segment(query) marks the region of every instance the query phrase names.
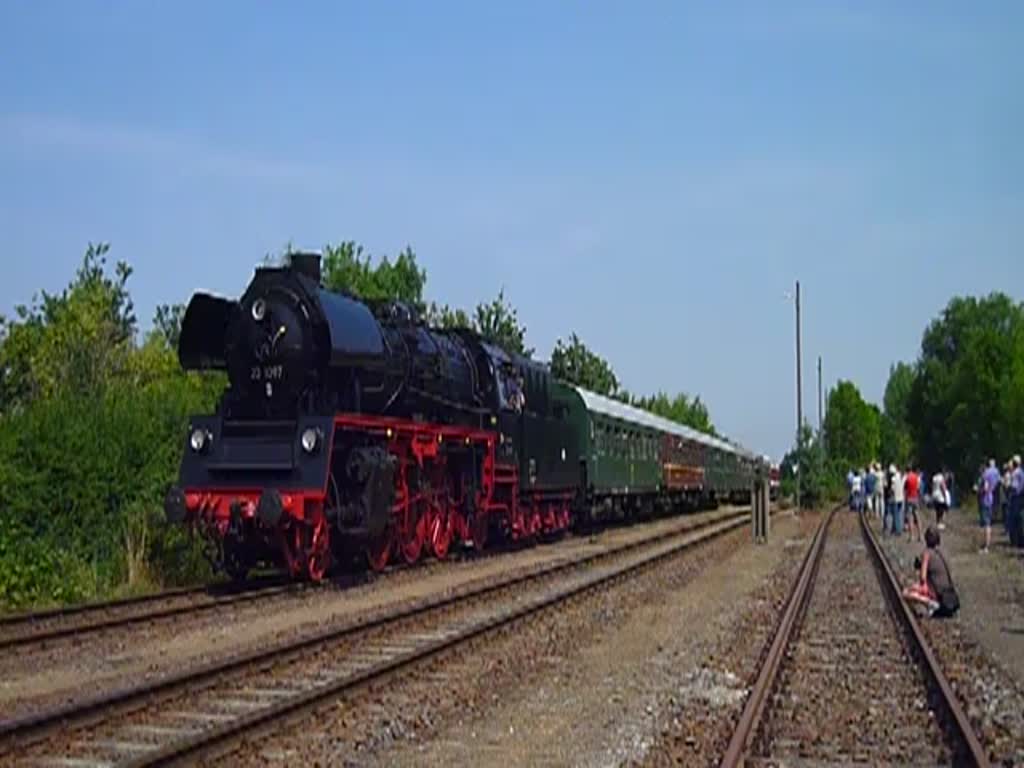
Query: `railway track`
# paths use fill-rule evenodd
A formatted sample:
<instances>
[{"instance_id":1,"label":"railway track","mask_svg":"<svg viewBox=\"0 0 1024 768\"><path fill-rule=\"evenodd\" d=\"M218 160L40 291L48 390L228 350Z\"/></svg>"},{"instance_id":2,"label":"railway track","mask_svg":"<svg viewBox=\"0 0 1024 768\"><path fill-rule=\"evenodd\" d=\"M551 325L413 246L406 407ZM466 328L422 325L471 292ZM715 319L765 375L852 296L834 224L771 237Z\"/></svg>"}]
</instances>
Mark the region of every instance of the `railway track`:
<instances>
[{"instance_id":1,"label":"railway track","mask_svg":"<svg viewBox=\"0 0 1024 768\"><path fill-rule=\"evenodd\" d=\"M175 619L267 599L271 597L300 594L308 590L360 582L360 576L351 574L319 584L296 583L284 577L271 576L239 585L229 583L172 589L148 595L0 616L0 652L52 645L54 641L71 640L78 642L90 635L145 624ZM453 553L447 561L423 561L412 568L428 568L459 560L458 554ZM481 554L473 553L473 559L503 555L508 549L498 546ZM396 565L388 569L388 573L410 570L410 566ZM361 574L364 581L368 574Z\"/></svg>"},{"instance_id":2,"label":"railway track","mask_svg":"<svg viewBox=\"0 0 1024 768\"><path fill-rule=\"evenodd\" d=\"M746 524L749 514L739 511L606 550L525 569L371 615L311 636L85 702L19 720L0 723L0 763L19 765L105 766L110 765L153 766L193 760L223 753L243 738L250 739L339 696L466 643L496 629L612 583Z\"/></svg>"},{"instance_id":3,"label":"railway track","mask_svg":"<svg viewBox=\"0 0 1024 768\"><path fill-rule=\"evenodd\" d=\"M965 765L988 766L987 756L927 643L869 524L860 516L834 510L822 522L809 549L777 629L723 759L722 766L777 766L841 764Z\"/></svg>"},{"instance_id":4,"label":"railway track","mask_svg":"<svg viewBox=\"0 0 1024 768\"><path fill-rule=\"evenodd\" d=\"M251 582L244 585L219 585L169 590L149 595L0 617L0 651L10 652L15 649L46 644L63 639L73 638L77 641L89 634L163 620L177 619L185 615L194 614L265 599L272 596L296 593L309 585L291 584L279 578Z\"/></svg>"}]
</instances>

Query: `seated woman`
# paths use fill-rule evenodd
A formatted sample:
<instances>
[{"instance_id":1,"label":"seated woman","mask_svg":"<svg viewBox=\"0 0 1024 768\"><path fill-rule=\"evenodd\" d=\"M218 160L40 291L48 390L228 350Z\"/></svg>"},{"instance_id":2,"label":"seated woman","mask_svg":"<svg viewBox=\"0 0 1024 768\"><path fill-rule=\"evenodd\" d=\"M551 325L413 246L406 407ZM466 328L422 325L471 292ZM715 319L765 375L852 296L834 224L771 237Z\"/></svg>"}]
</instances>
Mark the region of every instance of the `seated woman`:
<instances>
[{"instance_id":1,"label":"seated woman","mask_svg":"<svg viewBox=\"0 0 1024 768\"><path fill-rule=\"evenodd\" d=\"M940 543L940 535L934 527L929 526L924 535L926 549L914 564L919 570L919 581L903 589L903 596L909 601L925 605L930 615L938 617L950 616L959 609L959 600L952 582L952 577L944 556L938 548Z\"/></svg>"}]
</instances>

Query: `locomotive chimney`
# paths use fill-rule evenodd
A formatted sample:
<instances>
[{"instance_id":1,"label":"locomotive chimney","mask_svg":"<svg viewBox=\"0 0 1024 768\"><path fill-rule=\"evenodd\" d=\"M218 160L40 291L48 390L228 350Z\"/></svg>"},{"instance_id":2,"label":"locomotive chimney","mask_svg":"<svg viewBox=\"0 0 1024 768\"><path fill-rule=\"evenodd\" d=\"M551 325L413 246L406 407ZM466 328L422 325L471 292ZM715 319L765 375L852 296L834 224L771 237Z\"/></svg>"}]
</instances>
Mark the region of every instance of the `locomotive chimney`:
<instances>
[{"instance_id":1,"label":"locomotive chimney","mask_svg":"<svg viewBox=\"0 0 1024 768\"><path fill-rule=\"evenodd\" d=\"M295 271L307 276L319 284L321 279L321 255L317 253L310 253L300 252L291 254L290 259L291 266Z\"/></svg>"}]
</instances>

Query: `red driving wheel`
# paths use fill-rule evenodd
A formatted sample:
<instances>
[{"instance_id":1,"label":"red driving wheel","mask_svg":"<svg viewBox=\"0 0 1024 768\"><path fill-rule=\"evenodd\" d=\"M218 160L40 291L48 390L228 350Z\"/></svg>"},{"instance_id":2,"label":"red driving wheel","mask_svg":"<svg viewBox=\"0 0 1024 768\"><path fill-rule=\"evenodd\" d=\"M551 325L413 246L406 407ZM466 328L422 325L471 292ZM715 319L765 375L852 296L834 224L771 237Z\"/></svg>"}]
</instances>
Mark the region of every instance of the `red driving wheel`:
<instances>
[{"instance_id":1,"label":"red driving wheel","mask_svg":"<svg viewBox=\"0 0 1024 768\"><path fill-rule=\"evenodd\" d=\"M321 581L329 570L331 562L330 541L329 530L326 519L323 515L318 515L310 526L306 528L306 534L310 539L306 552L306 568L308 576L312 581Z\"/></svg>"},{"instance_id":2,"label":"red driving wheel","mask_svg":"<svg viewBox=\"0 0 1024 768\"><path fill-rule=\"evenodd\" d=\"M387 532L375 539L372 539L366 544L365 551L368 563L371 569L376 572L380 572L384 571L388 564L390 556L392 542L390 532Z\"/></svg>"},{"instance_id":3,"label":"red driving wheel","mask_svg":"<svg viewBox=\"0 0 1024 768\"><path fill-rule=\"evenodd\" d=\"M411 565L419 561L427 535L427 516L421 513L419 504L410 504L408 517L400 535L399 548L405 562Z\"/></svg>"},{"instance_id":4,"label":"red driving wheel","mask_svg":"<svg viewBox=\"0 0 1024 768\"><path fill-rule=\"evenodd\" d=\"M430 537L431 547L435 556L440 560L444 560L449 552L452 536L452 522L446 506L434 504L430 518Z\"/></svg>"}]
</instances>

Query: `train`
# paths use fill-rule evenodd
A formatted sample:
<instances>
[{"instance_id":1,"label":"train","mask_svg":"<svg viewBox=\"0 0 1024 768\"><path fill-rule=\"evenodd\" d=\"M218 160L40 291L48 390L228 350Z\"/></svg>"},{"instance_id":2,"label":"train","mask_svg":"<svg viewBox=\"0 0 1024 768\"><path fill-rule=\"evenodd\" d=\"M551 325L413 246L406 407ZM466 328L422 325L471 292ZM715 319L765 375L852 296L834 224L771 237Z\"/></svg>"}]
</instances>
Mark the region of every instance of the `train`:
<instances>
[{"instance_id":1,"label":"train","mask_svg":"<svg viewBox=\"0 0 1024 768\"><path fill-rule=\"evenodd\" d=\"M556 378L546 364L512 352L466 328L431 328L410 305L396 301L369 301L323 286L319 253L294 253L280 266L259 266L238 299L196 291L185 308L177 350L179 363L186 371L223 370L228 381L214 411L189 417L177 482L168 488L163 506L168 521L201 536L215 570L240 580L259 567L283 568L292 579L321 581L336 568L360 564L378 572L397 562L412 564L426 557L444 559L454 547L482 551L502 541L529 545L570 531L748 500L754 480L768 475L764 459L728 440L703 433Z\"/></svg>"}]
</instances>

